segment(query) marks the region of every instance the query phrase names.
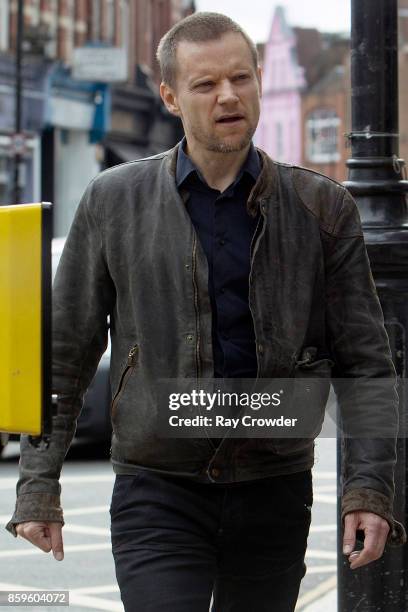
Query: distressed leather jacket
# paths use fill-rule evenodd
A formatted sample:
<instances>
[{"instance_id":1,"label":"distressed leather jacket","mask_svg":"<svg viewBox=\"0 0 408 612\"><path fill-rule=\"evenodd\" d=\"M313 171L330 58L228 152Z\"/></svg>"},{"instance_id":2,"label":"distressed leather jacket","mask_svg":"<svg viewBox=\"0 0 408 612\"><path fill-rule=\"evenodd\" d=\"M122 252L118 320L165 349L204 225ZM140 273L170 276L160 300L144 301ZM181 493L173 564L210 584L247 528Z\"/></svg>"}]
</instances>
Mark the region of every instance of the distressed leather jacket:
<instances>
[{"instance_id":1,"label":"distressed leather jacket","mask_svg":"<svg viewBox=\"0 0 408 612\"><path fill-rule=\"evenodd\" d=\"M72 439L84 396L107 344L109 315L111 340L112 430L111 460L116 473L132 473L132 469L152 469L210 483L230 483L311 469L314 461L314 439L234 439L227 436L217 448L207 439L172 439L157 436L158 408L154 391L156 378L213 378L211 323L207 261L174 180L178 145L171 150L143 160L132 161L102 172L90 183L80 203L62 254L53 289L53 392L60 396L49 450L38 453L22 435L20 472L15 513L6 528L16 535L15 523L31 520L62 521L59 478L63 461ZM337 377L384 378L391 382L382 393L369 398L370 406L398 431L398 399L389 343L368 260L357 207L346 189L332 180L303 168L277 163L260 150L263 168L246 204L250 215L260 211L260 224L252 245L249 300L255 331L259 378L291 378L299 367L329 380L334 371ZM342 515L355 510L374 511L390 523L389 543L397 544L405 541L404 527L393 518L394 470L396 451L395 436L382 439L346 440L344 461ZM351 409L340 386L336 391L341 409Z\"/></svg>"}]
</instances>

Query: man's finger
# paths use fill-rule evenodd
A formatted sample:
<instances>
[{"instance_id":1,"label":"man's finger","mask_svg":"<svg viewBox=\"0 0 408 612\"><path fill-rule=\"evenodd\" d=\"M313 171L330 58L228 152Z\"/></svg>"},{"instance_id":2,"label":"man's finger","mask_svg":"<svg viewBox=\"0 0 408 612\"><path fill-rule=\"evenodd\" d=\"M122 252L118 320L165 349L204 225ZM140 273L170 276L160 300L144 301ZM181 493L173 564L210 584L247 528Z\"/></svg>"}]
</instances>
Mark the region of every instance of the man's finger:
<instances>
[{"instance_id":1,"label":"man's finger","mask_svg":"<svg viewBox=\"0 0 408 612\"><path fill-rule=\"evenodd\" d=\"M382 526L369 526L363 531L365 532L364 547L360 552L360 554L351 560L350 568L354 570L380 558L383 553L387 537L388 531Z\"/></svg>"},{"instance_id":2,"label":"man's finger","mask_svg":"<svg viewBox=\"0 0 408 612\"><path fill-rule=\"evenodd\" d=\"M353 551L355 544L356 536L356 532L358 524L358 519L356 513L349 513L344 518L344 525L343 548L343 553L347 555Z\"/></svg>"},{"instance_id":3,"label":"man's finger","mask_svg":"<svg viewBox=\"0 0 408 612\"><path fill-rule=\"evenodd\" d=\"M64 557L63 543L62 532L62 524L56 522L48 524L51 541L52 550L54 555L54 558L59 561L62 561Z\"/></svg>"},{"instance_id":4,"label":"man's finger","mask_svg":"<svg viewBox=\"0 0 408 612\"><path fill-rule=\"evenodd\" d=\"M24 538L45 552L50 552L51 548L51 539L49 535L46 523L40 522L28 522L17 525L16 530L17 534Z\"/></svg>"}]
</instances>

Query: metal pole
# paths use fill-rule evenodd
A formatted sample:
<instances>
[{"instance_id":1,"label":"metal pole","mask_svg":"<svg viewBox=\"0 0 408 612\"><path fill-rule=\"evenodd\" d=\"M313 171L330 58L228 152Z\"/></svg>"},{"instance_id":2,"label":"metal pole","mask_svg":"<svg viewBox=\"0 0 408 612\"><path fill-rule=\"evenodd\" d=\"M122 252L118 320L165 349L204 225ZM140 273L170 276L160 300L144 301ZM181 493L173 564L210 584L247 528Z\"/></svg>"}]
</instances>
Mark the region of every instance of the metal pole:
<instances>
[{"instance_id":1,"label":"metal pole","mask_svg":"<svg viewBox=\"0 0 408 612\"><path fill-rule=\"evenodd\" d=\"M408 329L408 206L407 198L408 184L403 178L405 164L398 156L398 0L351 0L352 14L351 47L352 131L349 135L352 148L352 157L347 163L350 179L345 183L355 197L361 215L367 249L383 312L397 373L403 381L407 374L408 347L405 339ZM350 570L348 561L342 553L342 533L338 509L338 612L366 611L375 612L405 612L408 608L408 562L407 547L393 548L387 547L382 558L356 570ZM397 443L397 465L395 473L395 493L394 517L407 525L406 494L406 396L404 387L400 383L400 436ZM338 444L338 465L342 465L341 448Z\"/></svg>"},{"instance_id":2,"label":"metal pole","mask_svg":"<svg viewBox=\"0 0 408 612\"><path fill-rule=\"evenodd\" d=\"M22 157L20 147L18 143L22 128L22 61L23 51L22 47L23 43L24 25L23 0L18 0L17 8L17 25L16 48L15 100L15 124L14 147L14 204L20 203L21 199L20 174L20 169Z\"/></svg>"}]
</instances>

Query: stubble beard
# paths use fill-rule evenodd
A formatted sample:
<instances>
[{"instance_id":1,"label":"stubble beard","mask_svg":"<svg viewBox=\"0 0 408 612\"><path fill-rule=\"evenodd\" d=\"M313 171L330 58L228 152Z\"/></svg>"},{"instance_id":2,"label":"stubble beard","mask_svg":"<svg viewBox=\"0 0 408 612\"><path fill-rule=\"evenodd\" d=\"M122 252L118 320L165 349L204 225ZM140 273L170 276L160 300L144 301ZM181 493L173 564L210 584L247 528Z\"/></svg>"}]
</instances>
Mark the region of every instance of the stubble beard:
<instances>
[{"instance_id":1,"label":"stubble beard","mask_svg":"<svg viewBox=\"0 0 408 612\"><path fill-rule=\"evenodd\" d=\"M219 138L205 135L201 132L194 135L205 147L208 151L219 153L232 153L239 152L246 148L251 141L255 130L251 128L248 128L244 136L238 142L234 143L225 142L225 141Z\"/></svg>"}]
</instances>

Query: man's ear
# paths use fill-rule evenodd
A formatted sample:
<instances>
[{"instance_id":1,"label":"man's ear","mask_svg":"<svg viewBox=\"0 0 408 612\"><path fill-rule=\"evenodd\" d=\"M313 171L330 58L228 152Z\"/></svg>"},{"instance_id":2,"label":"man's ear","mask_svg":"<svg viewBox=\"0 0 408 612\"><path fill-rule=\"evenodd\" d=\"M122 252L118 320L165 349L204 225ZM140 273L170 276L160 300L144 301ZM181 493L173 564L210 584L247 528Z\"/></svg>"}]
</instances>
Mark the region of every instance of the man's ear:
<instances>
[{"instance_id":1,"label":"man's ear","mask_svg":"<svg viewBox=\"0 0 408 612\"><path fill-rule=\"evenodd\" d=\"M160 95L168 111L172 114L180 117L180 111L175 93L173 89L168 85L163 82L160 85Z\"/></svg>"},{"instance_id":2,"label":"man's ear","mask_svg":"<svg viewBox=\"0 0 408 612\"><path fill-rule=\"evenodd\" d=\"M262 99L262 82L263 74L262 69L259 65L257 68L257 78L259 86L260 96Z\"/></svg>"}]
</instances>

